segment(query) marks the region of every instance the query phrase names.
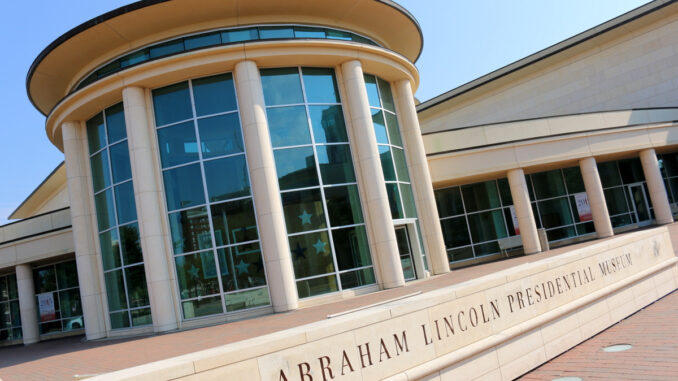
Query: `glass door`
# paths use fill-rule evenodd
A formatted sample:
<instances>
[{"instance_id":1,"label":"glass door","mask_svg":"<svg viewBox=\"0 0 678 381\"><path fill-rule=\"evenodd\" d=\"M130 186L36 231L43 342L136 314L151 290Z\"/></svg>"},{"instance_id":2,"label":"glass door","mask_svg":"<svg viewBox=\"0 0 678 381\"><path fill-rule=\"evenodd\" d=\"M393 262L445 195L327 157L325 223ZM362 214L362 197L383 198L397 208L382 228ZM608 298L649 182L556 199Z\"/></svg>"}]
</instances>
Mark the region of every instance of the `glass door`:
<instances>
[{"instance_id":1,"label":"glass door","mask_svg":"<svg viewBox=\"0 0 678 381\"><path fill-rule=\"evenodd\" d=\"M651 218L649 206L646 194L643 183L635 183L627 186L634 211L638 225L641 226L649 225L651 222Z\"/></svg>"},{"instance_id":2,"label":"glass door","mask_svg":"<svg viewBox=\"0 0 678 381\"><path fill-rule=\"evenodd\" d=\"M395 227L396 238L397 240L399 254L405 280L412 280L416 279L416 274L412 255L412 251L408 234L407 228L405 226Z\"/></svg>"}]
</instances>

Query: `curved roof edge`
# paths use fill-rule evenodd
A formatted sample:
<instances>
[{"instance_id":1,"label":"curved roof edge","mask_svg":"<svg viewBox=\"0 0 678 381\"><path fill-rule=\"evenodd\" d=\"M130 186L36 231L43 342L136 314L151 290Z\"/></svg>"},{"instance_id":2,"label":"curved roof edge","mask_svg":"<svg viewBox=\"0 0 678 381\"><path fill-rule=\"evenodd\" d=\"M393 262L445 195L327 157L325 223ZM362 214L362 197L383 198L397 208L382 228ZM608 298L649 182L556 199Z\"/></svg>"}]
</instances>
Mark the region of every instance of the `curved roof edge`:
<instances>
[{"instance_id":1,"label":"curved roof edge","mask_svg":"<svg viewBox=\"0 0 678 381\"><path fill-rule=\"evenodd\" d=\"M36 104L30 92L30 82L37 67L46 56L66 41L79 34L97 25L122 15L141 9L158 4L168 2L173 0L141 0L115 9L93 18L71 29L57 38L41 51L32 63L27 73L25 81L26 92L31 103L37 110L45 115ZM391 0L372 0L391 7L411 20L419 32L420 42L420 48L413 62L414 64L419 59L422 53L424 44L423 32L417 19L406 9L401 5Z\"/></svg>"}]
</instances>

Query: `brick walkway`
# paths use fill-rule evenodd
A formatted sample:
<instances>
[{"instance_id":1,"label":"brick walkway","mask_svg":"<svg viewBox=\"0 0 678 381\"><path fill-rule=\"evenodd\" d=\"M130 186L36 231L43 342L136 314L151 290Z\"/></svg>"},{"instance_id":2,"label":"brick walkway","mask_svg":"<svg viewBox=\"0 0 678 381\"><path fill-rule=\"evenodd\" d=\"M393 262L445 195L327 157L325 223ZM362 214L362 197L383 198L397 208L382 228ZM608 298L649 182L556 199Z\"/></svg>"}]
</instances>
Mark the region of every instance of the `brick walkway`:
<instances>
[{"instance_id":1,"label":"brick walkway","mask_svg":"<svg viewBox=\"0 0 678 381\"><path fill-rule=\"evenodd\" d=\"M275 314L215 326L151 336L112 340L84 341L82 336L43 342L28 346L0 347L0 381L27 380L75 380L181 355L259 336L325 319L329 315L420 291L425 292L456 284L528 262L533 262L602 240L597 240L552 250L534 255L518 257L496 262L455 270L448 274L410 283L405 287L377 292L337 302L281 314ZM673 321L664 320L652 325L655 330L673 330L673 350L667 355L673 355L674 373L678 380L678 358L677 337L678 315L678 294L674 293L671 297L675 298L671 303L674 309L666 314L672 315ZM670 226L674 246L678 248L678 223ZM652 359L664 361L664 357L652 355ZM541 374L541 367L534 374ZM525 377L539 377L532 374ZM654 305L662 305L663 301Z\"/></svg>"},{"instance_id":2,"label":"brick walkway","mask_svg":"<svg viewBox=\"0 0 678 381\"><path fill-rule=\"evenodd\" d=\"M565 353L523 376L519 380L551 380L563 377L579 377L584 380L678 380L678 290L670 294ZM626 351L614 353L603 352L602 348L616 344L629 344L634 347Z\"/></svg>"}]
</instances>

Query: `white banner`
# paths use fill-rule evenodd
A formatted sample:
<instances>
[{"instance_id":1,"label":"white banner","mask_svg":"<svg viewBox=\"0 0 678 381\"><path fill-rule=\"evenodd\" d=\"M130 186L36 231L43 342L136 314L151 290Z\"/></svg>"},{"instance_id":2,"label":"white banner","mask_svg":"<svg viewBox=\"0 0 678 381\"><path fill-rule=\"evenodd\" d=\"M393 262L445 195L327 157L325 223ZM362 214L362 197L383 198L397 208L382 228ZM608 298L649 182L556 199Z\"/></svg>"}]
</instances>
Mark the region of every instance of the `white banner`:
<instances>
[{"instance_id":1,"label":"white banner","mask_svg":"<svg viewBox=\"0 0 678 381\"><path fill-rule=\"evenodd\" d=\"M574 195L577 209L579 217L581 222L590 221L592 220L592 214L588 198L586 192L578 193Z\"/></svg>"},{"instance_id":2,"label":"white banner","mask_svg":"<svg viewBox=\"0 0 678 381\"><path fill-rule=\"evenodd\" d=\"M40 319L41 323L42 322L48 321L56 319L54 298L52 292L37 294Z\"/></svg>"},{"instance_id":3,"label":"white banner","mask_svg":"<svg viewBox=\"0 0 678 381\"><path fill-rule=\"evenodd\" d=\"M516 235L519 235L520 233L517 216L516 214L515 207L512 205L509 207L513 225L515 232Z\"/></svg>"}]
</instances>

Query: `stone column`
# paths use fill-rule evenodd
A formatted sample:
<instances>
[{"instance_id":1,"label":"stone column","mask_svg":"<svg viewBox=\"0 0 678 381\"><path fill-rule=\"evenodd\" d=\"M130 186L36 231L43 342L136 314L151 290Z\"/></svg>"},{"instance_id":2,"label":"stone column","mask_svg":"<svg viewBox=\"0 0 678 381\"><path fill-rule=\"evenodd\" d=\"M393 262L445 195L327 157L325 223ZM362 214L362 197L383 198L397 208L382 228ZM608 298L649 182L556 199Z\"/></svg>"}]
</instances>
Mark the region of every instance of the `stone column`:
<instances>
[{"instance_id":1,"label":"stone column","mask_svg":"<svg viewBox=\"0 0 678 381\"><path fill-rule=\"evenodd\" d=\"M533 254L541 251L541 247L532 208L530 202L528 189L523 170L519 168L508 171L507 175L509 183L511 195L513 200L518 222L521 237L525 254Z\"/></svg>"},{"instance_id":2,"label":"stone column","mask_svg":"<svg viewBox=\"0 0 678 381\"><path fill-rule=\"evenodd\" d=\"M657 156L654 149L647 149L640 152L640 157L650 196L657 224L668 224L674 222L665 186L658 164Z\"/></svg>"},{"instance_id":3,"label":"stone column","mask_svg":"<svg viewBox=\"0 0 678 381\"><path fill-rule=\"evenodd\" d=\"M86 160L88 160L85 123L73 122L64 122L62 126L62 131L70 206L70 210L76 260L86 337L90 340L105 337L106 333L106 318L103 305L104 295L101 288L103 275L98 259L98 253L95 243L95 227L93 223L95 219L91 208L93 197L91 190L91 183Z\"/></svg>"},{"instance_id":4,"label":"stone column","mask_svg":"<svg viewBox=\"0 0 678 381\"><path fill-rule=\"evenodd\" d=\"M395 95L407 162L417 209L426 250L431 262L431 267L433 274L442 274L450 271L449 262L444 242L427 160L410 82L409 80L402 80L394 83Z\"/></svg>"},{"instance_id":5,"label":"stone column","mask_svg":"<svg viewBox=\"0 0 678 381\"><path fill-rule=\"evenodd\" d=\"M26 345L38 342L39 337L38 314L32 269L29 264L16 265L16 274L18 294L21 318L22 331L23 335L23 343Z\"/></svg>"},{"instance_id":6,"label":"stone column","mask_svg":"<svg viewBox=\"0 0 678 381\"><path fill-rule=\"evenodd\" d=\"M351 126L355 138L352 144L354 159L363 192L363 206L366 213L367 230L373 249L373 256L376 260L375 266L380 277L381 288L391 288L403 286L405 282L399 255L393 222L391 214L374 130L361 63L356 60L341 64L341 69L343 82L346 93L344 104L350 116Z\"/></svg>"},{"instance_id":7,"label":"stone column","mask_svg":"<svg viewBox=\"0 0 678 381\"><path fill-rule=\"evenodd\" d=\"M258 67L254 61L242 61L235 65L234 77L249 168L252 193L255 204L263 255L272 305L275 312L284 312L298 308L298 296L289 246L276 169L265 110L265 105L262 85Z\"/></svg>"},{"instance_id":8,"label":"stone column","mask_svg":"<svg viewBox=\"0 0 678 381\"><path fill-rule=\"evenodd\" d=\"M596 161L592 156L579 161L582 176L584 183L587 196L591 210L595 230L599 238L608 237L614 235L613 228L611 223L602 185L596 163Z\"/></svg>"},{"instance_id":9,"label":"stone column","mask_svg":"<svg viewBox=\"0 0 678 381\"><path fill-rule=\"evenodd\" d=\"M174 282L172 262L172 254L166 246L168 234L163 225L166 215L162 201L164 196L161 181L160 168L152 141L155 137L154 128L149 121L150 108L146 101L145 89L138 87L128 87L123 89L123 100L135 199L136 204L146 279L149 295L154 331L160 332L178 329L178 304L174 296Z\"/></svg>"}]
</instances>

